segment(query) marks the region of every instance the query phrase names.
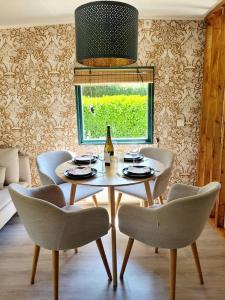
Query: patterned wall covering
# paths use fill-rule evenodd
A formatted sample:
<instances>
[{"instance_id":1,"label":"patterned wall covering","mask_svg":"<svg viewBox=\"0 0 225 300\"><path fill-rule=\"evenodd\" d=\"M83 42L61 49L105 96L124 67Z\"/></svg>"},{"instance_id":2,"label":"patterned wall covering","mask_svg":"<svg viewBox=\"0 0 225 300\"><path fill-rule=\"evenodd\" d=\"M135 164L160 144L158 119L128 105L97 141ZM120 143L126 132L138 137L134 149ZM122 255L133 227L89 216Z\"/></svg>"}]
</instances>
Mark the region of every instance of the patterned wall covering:
<instances>
[{"instance_id":1,"label":"patterned wall covering","mask_svg":"<svg viewBox=\"0 0 225 300\"><path fill-rule=\"evenodd\" d=\"M85 151L83 146L78 146L74 94L74 89L72 85L73 75L73 68L75 64L74 45L74 30L73 25L60 25L0 30L0 147L11 146L16 146L31 156L32 173L34 185L39 183L35 165L35 156L44 151L54 149L69 149L73 151ZM177 154L171 182L194 182L196 174L196 158L198 150L200 108L204 39L204 23L200 21L185 21L141 20L139 24L139 65L155 64L155 137L160 137L160 145L171 149Z\"/></svg>"}]
</instances>

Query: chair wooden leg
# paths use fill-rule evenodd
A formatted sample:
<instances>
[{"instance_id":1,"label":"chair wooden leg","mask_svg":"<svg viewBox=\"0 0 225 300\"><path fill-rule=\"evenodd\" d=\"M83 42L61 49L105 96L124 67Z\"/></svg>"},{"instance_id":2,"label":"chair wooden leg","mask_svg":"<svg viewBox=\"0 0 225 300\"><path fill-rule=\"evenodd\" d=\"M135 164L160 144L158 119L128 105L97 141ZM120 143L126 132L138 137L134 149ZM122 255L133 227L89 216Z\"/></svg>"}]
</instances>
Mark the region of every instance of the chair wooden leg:
<instances>
[{"instance_id":1,"label":"chair wooden leg","mask_svg":"<svg viewBox=\"0 0 225 300\"><path fill-rule=\"evenodd\" d=\"M96 195L93 195L92 198L93 201L95 206L98 207L98 203Z\"/></svg>"},{"instance_id":2,"label":"chair wooden leg","mask_svg":"<svg viewBox=\"0 0 225 300\"><path fill-rule=\"evenodd\" d=\"M158 254L158 248L156 246L155 251L155 253Z\"/></svg>"},{"instance_id":3,"label":"chair wooden leg","mask_svg":"<svg viewBox=\"0 0 225 300\"><path fill-rule=\"evenodd\" d=\"M125 253L125 254L122 265L120 275L120 277L122 280L126 267L131 251L134 241L134 239L133 238L129 238L127 246Z\"/></svg>"},{"instance_id":4,"label":"chair wooden leg","mask_svg":"<svg viewBox=\"0 0 225 300\"><path fill-rule=\"evenodd\" d=\"M148 203L148 201L143 200L143 207L146 208L149 206Z\"/></svg>"},{"instance_id":5,"label":"chair wooden leg","mask_svg":"<svg viewBox=\"0 0 225 300\"><path fill-rule=\"evenodd\" d=\"M105 267L105 269L107 273L109 280L112 281L112 277L110 269L108 263L106 255L104 249L101 239L97 239L99 240L96 240L96 243L102 259L103 263Z\"/></svg>"},{"instance_id":6,"label":"chair wooden leg","mask_svg":"<svg viewBox=\"0 0 225 300\"><path fill-rule=\"evenodd\" d=\"M52 250L52 257L53 273L53 278L54 294L54 300L58 300L58 289L59 273L59 251Z\"/></svg>"},{"instance_id":7,"label":"chair wooden leg","mask_svg":"<svg viewBox=\"0 0 225 300\"><path fill-rule=\"evenodd\" d=\"M171 300L175 300L175 296L176 282L176 273L177 255L177 249L170 249L170 281L170 295L169 299Z\"/></svg>"},{"instance_id":8,"label":"chair wooden leg","mask_svg":"<svg viewBox=\"0 0 225 300\"><path fill-rule=\"evenodd\" d=\"M117 214L121 200L122 196L122 194L120 191L119 193L116 201L115 212Z\"/></svg>"},{"instance_id":9,"label":"chair wooden leg","mask_svg":"<svg viewBox=\"0 0 225 300\"><path fill-rule=\"evenodd\" d=\"M149 183L150 182L146 181L144 183L147 197L146 201L148 202L148 206L150 206L154 204L153 201L152 194Z\"/></svg>"},{"instance_id":10,"label":"chair wooden leg","mask_svg":"<svg viewBox=\"0 0 225 300\"><path fill-rule=\"evenodd\" d=\"M74 251L76 255L78 252L78 248L75 248Z\"/></svg>"},{"instance_id":11,"label":"chair wooden leg","mask_svg":"<svg viewBox=\"0 0 225 300\"><path fill-rule=\"evenodd\" d=\"M200 262L196 243L195 241L191 246L193 255L194 257L195 262L199 277L200 283L200 284L204 284L203 276L202 274Z\"/></svg>"},{"instance_id":12,"label":"chair wooden leg","mask_svg":"<svg viewBox=\"0 0 225 300\"><path fill-rule=\"evenodd\" d=\"M162 204L164 204L163 201L163 197L161 196L159 196L160 204L164 205Z\"/></svg>"},{"instance_id":13,"label":"chair wooden leg","mask_svg":"<svg viewBox=\"0 0 225 300\"><path fill-rule=\"evenodd\" d=\"M33 257L32 270L31 279L30 283L33 284L34 284L36 272L38 260L40 251L40 246L36 245L35 244Z\"/></svg>"}]
</instances>

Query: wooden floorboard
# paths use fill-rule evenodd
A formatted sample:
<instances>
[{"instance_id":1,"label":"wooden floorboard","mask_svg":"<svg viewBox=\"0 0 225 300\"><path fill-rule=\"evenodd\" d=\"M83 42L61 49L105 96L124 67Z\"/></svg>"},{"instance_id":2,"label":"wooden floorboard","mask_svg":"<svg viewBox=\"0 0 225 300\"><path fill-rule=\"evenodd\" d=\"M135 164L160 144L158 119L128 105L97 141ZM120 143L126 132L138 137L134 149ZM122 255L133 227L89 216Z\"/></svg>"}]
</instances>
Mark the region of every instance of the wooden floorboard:
<instances>
[{"instance_id":1,"label":"wooden floorboard","mask_svg":"<svg viewBox=\"0 0 225 300\"><path fill-rule=\"evenodd\" d=\"M79 249L79 253L75 255L73 249L65 253L60 252L60 283L59 288L60 300L99 300L103 299L116 300L163 300L168 299L168 250L159 249L159 254L154 254L154 248L135 241L123 282L119 281L117 291L113 290L112 283L109 283L95 243L91 243ZM0 300L43 300L52 299L53 295L51 268L51 251L41 250L36 277L36 282L32 287L29 283L31 271L33 249L33 245L18 217L16 215L0 232ZM179 249L178 254L176 299L225 300L225 240L208 224L197 244L199 252L205 284L204 286L200 286L192 255L191 248ZM118 233L118 270L120 271L122 261L128 237ZM102 239L111 267L111 247L110 234Z\"/></svg>"}]
</instances>

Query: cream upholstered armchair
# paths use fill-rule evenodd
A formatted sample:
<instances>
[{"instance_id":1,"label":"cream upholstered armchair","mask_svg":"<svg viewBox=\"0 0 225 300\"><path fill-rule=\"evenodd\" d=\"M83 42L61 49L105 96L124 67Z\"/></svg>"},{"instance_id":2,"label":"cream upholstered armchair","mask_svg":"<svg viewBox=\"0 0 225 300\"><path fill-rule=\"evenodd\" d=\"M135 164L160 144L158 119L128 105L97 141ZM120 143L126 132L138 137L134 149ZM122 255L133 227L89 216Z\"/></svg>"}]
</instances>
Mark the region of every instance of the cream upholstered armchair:
<instances>
[{"instance_id":1,"label":"cream upholstered armchair","mask_svg":"<svg viewBox=\"0 0 225 300\"><path fill-rule=\"evenodd\" d=\"M145 156L159 161L166 167L164 171L154 180L149 181L151 191L153 200L159 198L162 205L163 201L162 195L165 191L167 187L170 177L174 158L174 154L170 150L159 148L145 147L139 151ZM116 205L116 210L118 210L122 197L122 193L128 194L135 197L139 198L145 201L147 199L146 190L143 182L141 184L126 186L118 187L115 189L119 192Z\"/></svg>"},{"instance_id":2,"label":"cream upholstered armchair","mask_svg":"<svg viewBox=\"0 0 225 300\"><path fill-rule=\"evenodd\" d=\"M50 151L43 153L38 156L36 162L38 171L42 185L55 184L59 186L63 193L66 201L69 202L70 196L71 184L63 182L60 178L56 175L55 170L58 165L62 163L72 159L71 153L67 151ZM91 196L94 202L95 206L97 206L97 201L96 194L102 191L103 189L98 187L94 187L88 186L77 185L76 193L75 198L75 202Z\"/></svg>"},{"instance_id":3,"label":"cream upholstered armchair","mask_svg":"<svg viewBox=\"0 0 225 300\"><path fill-rule=\"evenodd\" d=\"M120 208L119 213L119 228L121 232L129 236L129 239L120 275L122 279L126 266L134 240L135 239L151 246L170 249L170 300L175 300L176 271L177 249L191 245L201 284L203 284L203 278L197 250L196 241L203 229L209 216L217 195L220 189L220 184L217 182L213 182L203 187L195 187L182 184L176 184L172 186L168 196L168 203L164 205L155 206L147 208L139 207L132 205L125 205Z\"/></svg>"},{"instance_id":4,"label":"cream upholstered armchair","mask_svg":"<svg viewBox=\"0 0 225 300\"><path fill-rule=\"evenodd\" d=\"M77 206L67 206L61 189L56 185L51 185L38 188L27 189L17 184L10 184L9 191L15 206L22 221L30 237L35 244L32 273L31 278L31 284L35 283L34 282L40 248L41 247L52 250L53 270L54 292L54 299L58 300L59 254L59 250L71 249L85 245L95 240L100 253L109 279L112 279L111 274L101 239L102 236L106 235L109 229L109 218L106 209L97 207L82 209Z\"/></svg>"}]
</instances>

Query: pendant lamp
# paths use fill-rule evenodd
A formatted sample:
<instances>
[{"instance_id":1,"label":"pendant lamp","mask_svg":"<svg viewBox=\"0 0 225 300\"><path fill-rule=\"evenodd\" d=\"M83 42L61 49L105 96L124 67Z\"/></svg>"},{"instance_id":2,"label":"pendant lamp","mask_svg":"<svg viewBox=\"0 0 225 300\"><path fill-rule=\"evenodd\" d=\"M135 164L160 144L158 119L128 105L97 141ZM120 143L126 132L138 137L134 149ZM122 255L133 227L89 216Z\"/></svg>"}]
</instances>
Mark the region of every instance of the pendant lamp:
<instances>
[{"instance_id":1,"label":"pendant lamp","mask_svg":"<svg viewBox=\"0 0 225 300\"><path fill-rule=\"evenodd\" d=\"M75 23L76 45L76 57L78 62L86 66L95 67L116 67L129 65L136 62L137 58L138 30L138 10L134 7L126 3L115 1L95 1L79 6L75 11Z\"/></svg>"}]
</instances>

